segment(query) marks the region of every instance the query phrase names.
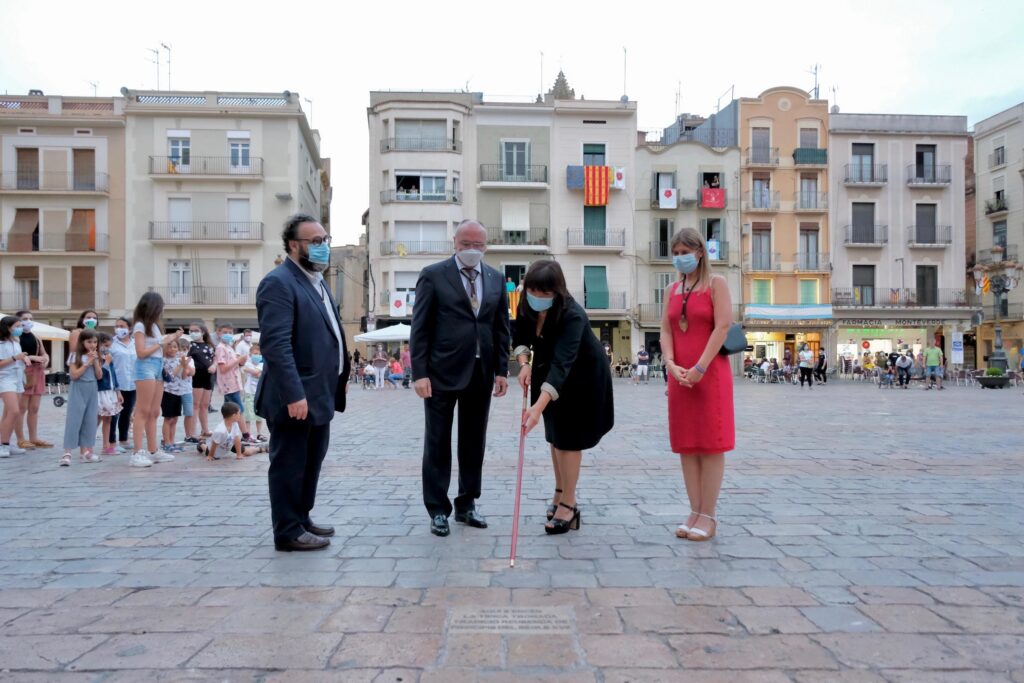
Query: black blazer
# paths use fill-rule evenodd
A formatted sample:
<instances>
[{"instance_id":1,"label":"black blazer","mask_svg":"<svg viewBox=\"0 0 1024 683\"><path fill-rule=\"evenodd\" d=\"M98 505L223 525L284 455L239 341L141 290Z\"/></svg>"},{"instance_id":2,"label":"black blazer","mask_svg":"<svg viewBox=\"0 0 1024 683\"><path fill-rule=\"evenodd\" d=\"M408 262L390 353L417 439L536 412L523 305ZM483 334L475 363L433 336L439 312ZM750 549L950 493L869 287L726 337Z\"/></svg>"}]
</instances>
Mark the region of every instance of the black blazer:
<instances>
[{"instance_id":1,"label":"black blazer","mask_svg":"<svg viewBox=\"0 0 1024 683\"><path fill-rule=\"evenodd\" d=\"M343 412L345 408L346 386L350 368L338 307L328 291L330 303L337 317L341 339L336 336L319 294L302 269L289 258L265 276L258 286L256 302L260 333L260 346L264 364L254 401L255 412L269 422L287 418L287 406L304 398L308 404L308 420L315 425L328 424L336 411ZM345 359L344 366L339 370L339 345Z\"/></svg>"},{"instance_id":2,"label":"black blazer","mask_svg":"<svg viewBox=\"0 0 1024 683\"><path fill-rule=\"evenodd\" d=\"M502 274L482 263L483 295L478 316L474 316L469 298L454 256L422 269L417 283L410 337L413 379L430 378L432 389L442 391L459 391L468 386L472 378L478 344L484 377L507 376L510 338L507 295Z\"/></svg>"}]
</instances>

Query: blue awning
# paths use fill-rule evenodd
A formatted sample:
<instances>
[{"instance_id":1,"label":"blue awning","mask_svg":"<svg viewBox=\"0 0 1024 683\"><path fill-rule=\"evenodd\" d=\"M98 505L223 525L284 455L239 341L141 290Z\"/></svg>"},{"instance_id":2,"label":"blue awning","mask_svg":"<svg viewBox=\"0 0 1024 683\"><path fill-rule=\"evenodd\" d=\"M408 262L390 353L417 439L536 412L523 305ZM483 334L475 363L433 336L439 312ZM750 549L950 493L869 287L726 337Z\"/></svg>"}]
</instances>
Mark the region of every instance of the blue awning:
<instances>
[{"instance_id":1,"label":"blue awning","mask_svg":"<svg viewBox=\"0 0 1024 683\"><path fill-rule=\"evenodd\" d=\"M801 305L759 305L747 305L744 310L744 317L748 319L779 320L810 320L833 319L833 313L831 305L825 304Z\"/></svg>"}]
</instances>

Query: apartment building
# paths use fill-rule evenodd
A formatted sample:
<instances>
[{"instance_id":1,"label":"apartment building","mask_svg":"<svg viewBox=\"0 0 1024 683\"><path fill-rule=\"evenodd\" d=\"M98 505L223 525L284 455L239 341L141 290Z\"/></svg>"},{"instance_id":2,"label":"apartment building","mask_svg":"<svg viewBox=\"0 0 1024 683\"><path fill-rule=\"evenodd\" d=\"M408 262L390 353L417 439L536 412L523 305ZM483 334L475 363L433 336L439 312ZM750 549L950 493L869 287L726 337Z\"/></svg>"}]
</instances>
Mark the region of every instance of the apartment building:
<instances>
[{"instance_id":1,"label":"apartment building","mask_svg":"<svg viewBox=\"0 0 1024 683\"><path fill-rule=\"evenodd\" d=\"M795 359L798 346L807 343L815 353L821 347L827 348L833 322L830 301L830 237L828 188L828 106L825 100L813 99L805 90L789 87L774 87L756 97L737 99L741 155L741 250L744 255L743 272L744 307L742 319L755 357L777 358L781 362L788 351Z\"/></svg>"},{"instance_id":2,"label":"apartment building","mask_svg":"<svg viewBox=\"0 0 1024 683\"><path fill-rule=\"evenodd\" d=\"M990 269L1006 261L1020 261L1020 248L1024 243L1024 103L1020 103L975 124L974 133L976 250L975 263L983 268ZM986 367L986 357L994 350L996 317L1001 321L1003 345L1011 368L1018 367L1024 343L1024 290L1018 281L1016 288L1003 298L997 309L994 295L982 292L981 301L984 320L976 329L978 349L977 367Z\"/></svg>"},{"instance_id":3,"label":"apartment building","mask_svg":"<svg viewBox=\"0 0 1024 683\"><path fill-rule=\"evenodd\" d=\"M0 312L11 313L23 308L34 310L37 319L59 326L73 326L83 308L97 309L103 323L124 307L125 268L124 263L125 205L124 182L125 125L120 99L50 96L40 93L29 96L0 96L0 283Z\"/></svg>"},{"instance_id":4,"label":"apartment building","mask_svg":"<svg viewBox=\"0 0 1024 683\"><path fill-rule=\"evenodd\" d=\"M125 309L129 311L142 293L150 289L164 295L166 326L186 325L196 319L213 326L227 320L238 327L256 327L255 292L260 278L286 256L279 234L287 216L300 211L323 218L324 177L318 133L310 128L297 93L266 93L148 91L122 90L126 120L126 210L128 229L125 244Z\"/></svg>"},{"instance_id":5,"label":"apartment building","mask_svg":"<svg viewBox=\"0 0 1024 683\"><path fill-rule=\"evenodd\" d=\"M641 344L660 352L660 326L665 288L679 277L672 264L671 237L683 227L697 228L707 241L707 253L713 272L726 277L734 307L734 319L739 317L741 298L740 205L738 201L740 157L737 141L737 130L733 121L732 128L720 131L713 147L699 140L710 139L703 135L644 132L639 132L636 153L635 229L633 249L636 256L636 280L633 288L637 294L634 318L638 333L634 337L635 351Z\"/></svg>"},{"instance_id":6,"label":"apartment building","mask_svg":"<svg viewBox=\"0 0 1024 683\"><path fill-rule=\"evenodd\" d=\"M374 326L411 321L415 286L420 269L451 254L454 227L464 218L479 218L488 229L487 262L518 284L530 263L537 258L557 258L564 269L570 290L587 310L596 333L617 356L630 356L633 269L628 254L633 242L630 193L636 135L636 104L628 101L577 100L561 73L553 88L536 103L487 102L481 93L371 92L367 115L370 134L370 185L368 230L370 254L370 299ZM605 168L605 195L589 206L584 197L584 167Z\"/></svg>"},{"instance_id":7,"label":"apartment building","mask_svg":"<svg viewBox=\"0 0 1024 683\"><path fill-rule=\"evenodd\" d=\"M964 285L965 259L965 160L967 149L966 117L843 113L832 112L829 121L830 210L836 224L832 233L832 305L836 323L837 356L851 362L864 354L911 348L917 353L934 338L950 358L952 335L969 329L972 311Z\"/></svg>"}]
</instances>

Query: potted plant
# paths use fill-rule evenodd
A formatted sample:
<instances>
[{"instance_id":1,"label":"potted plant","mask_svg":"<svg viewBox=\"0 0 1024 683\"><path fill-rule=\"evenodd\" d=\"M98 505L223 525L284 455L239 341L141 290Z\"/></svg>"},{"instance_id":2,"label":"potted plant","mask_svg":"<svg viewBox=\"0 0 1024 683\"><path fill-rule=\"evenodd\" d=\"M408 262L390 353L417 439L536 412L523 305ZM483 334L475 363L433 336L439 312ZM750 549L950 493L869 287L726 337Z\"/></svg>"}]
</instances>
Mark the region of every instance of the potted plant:
<instances>
[{"instance_id":1,"label":"potted plant","mask_svg":"<svg viewBox=\"0 0 1024 683\"><path fill-rule=\"evenodd\" d=\"M1009 385L1010 378L1004 373L1002 369L995 367L989 367L983 376L976 378L980 385L985 388L1004 388Z\"/></svg>"}]
</instances>

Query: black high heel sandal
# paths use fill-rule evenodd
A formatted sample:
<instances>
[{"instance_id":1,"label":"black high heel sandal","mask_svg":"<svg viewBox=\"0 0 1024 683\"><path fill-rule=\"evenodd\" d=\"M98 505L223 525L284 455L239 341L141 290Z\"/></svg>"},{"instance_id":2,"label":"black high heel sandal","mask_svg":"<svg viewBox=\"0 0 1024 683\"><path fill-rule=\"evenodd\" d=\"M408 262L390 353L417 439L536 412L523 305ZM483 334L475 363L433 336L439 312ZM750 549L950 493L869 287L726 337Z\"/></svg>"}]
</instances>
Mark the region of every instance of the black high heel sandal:
<instances>
[{"instance_id":1,"label":"black high heel sandal","mask_svg":"<svg viewBox=\"0 0 1024 683\"><path fill-rule=\"evenodd\" d=\"M553 503L547 507L546 516L548 521L552 520L557 509L557 504ZM561 489L555 489L555 492L559 494L563 492Z\"/></svg>"},{"instance_id":2,"label":"black high heel sandal","mask_svg":"<svg viewBox=\"0 0 1024 683\"><path fill-rule=\"evenodd\" d=\"M554 526L545 525L545 530L547 534L562 534L566 533L570 530L578 530L581 525L581 514L578 506L570 506L560 502L559 506L564 507L572 511L573 515L569 520L556 519L553 518L550 523Z\"/></svg>"}]
</instances>

